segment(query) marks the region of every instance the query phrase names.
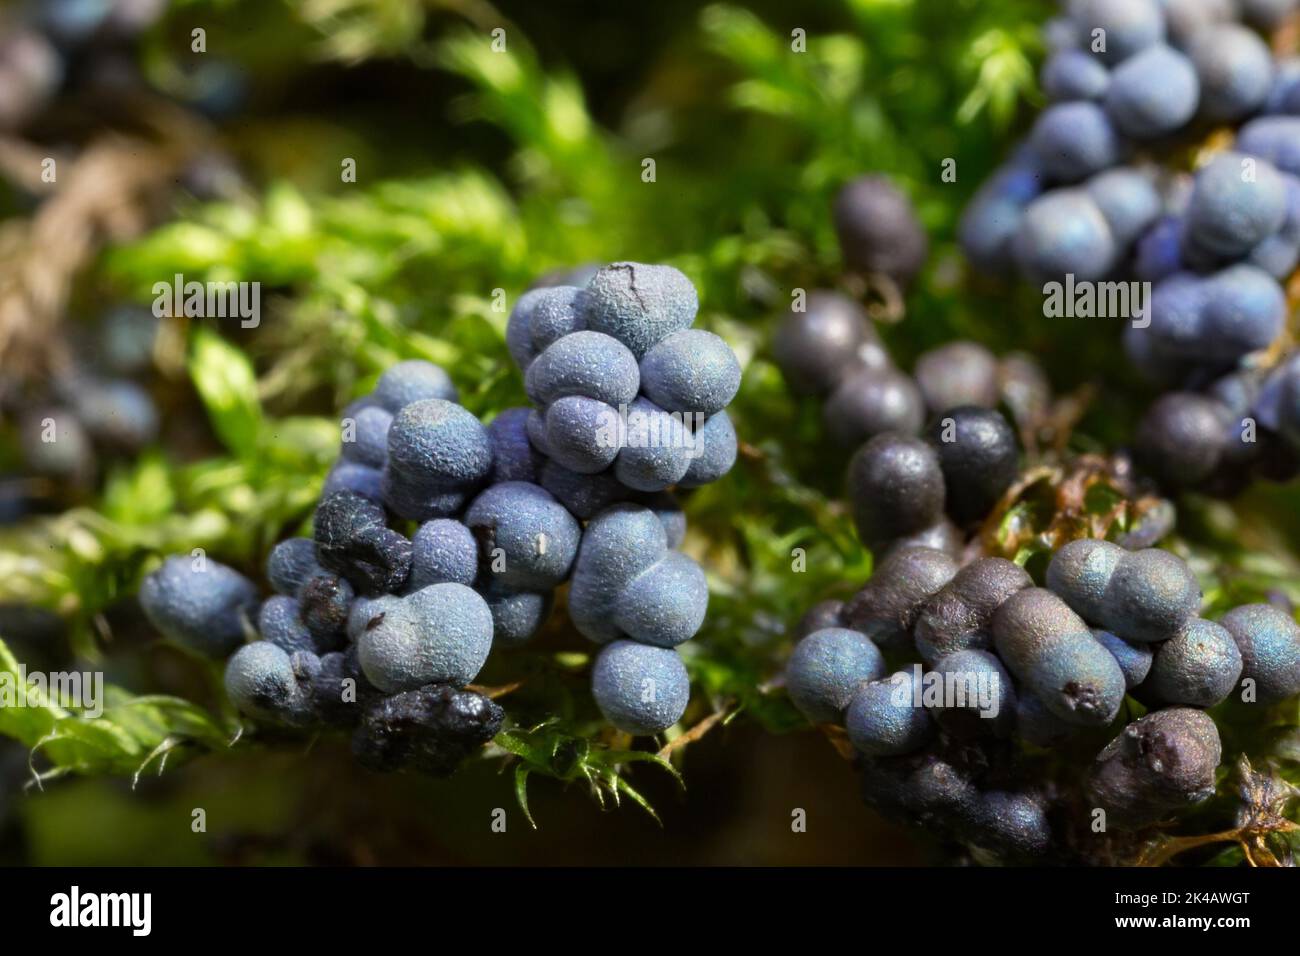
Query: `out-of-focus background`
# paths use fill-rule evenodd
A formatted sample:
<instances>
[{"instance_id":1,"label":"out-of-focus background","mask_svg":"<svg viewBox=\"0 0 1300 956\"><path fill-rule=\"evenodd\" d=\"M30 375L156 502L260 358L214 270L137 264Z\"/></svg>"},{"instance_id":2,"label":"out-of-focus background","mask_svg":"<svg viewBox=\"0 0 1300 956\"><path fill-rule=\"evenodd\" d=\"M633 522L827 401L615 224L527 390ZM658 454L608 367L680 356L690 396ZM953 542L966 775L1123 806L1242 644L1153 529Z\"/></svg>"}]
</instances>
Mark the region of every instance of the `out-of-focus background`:
<instances>
[{"instance_id":1,"label":"out-of-focus background","mask_svg":"<svg viewBox=\"0 0 1300 956\"><path fill-rule=\"evenodd\" d=\"M27 745L0 741L0 862L43 864L298 864L445 863L926 864L942 849L884 823L861 804L850 767L831 744L760 687L777 676L790 625L817 598L851 594L871 569L838 499L847 454L824 436L815 405L790 399L767 350L771 329L796 288L856 288L845 278L830 218L831 197L851 177L886 172L912 197L933 241L930 262L882 334L899 364L957 335L1038 356L1061 393L1092 385L1078 446L1103 448L1126 436L1145 395L1120 357L1117 330L1052 325L1026 292L987 286L967 276L951 235L963 205L1038 105L1039 26L1055 9L1047 0L845 0L614 4L456 0L44 0L0 7L0 635L17 663L104 669L122 707L121 739L61 741L29 762ZM691 666L697 710L736 712L676 757L685 789L659 768L640 764L628 774L663 823L629 802L602 810L581 781L532 775L527 825L504 759L475 760L449 781L361 772L339 739L226 742L218 673L157 642L131 596L155 555L196 547L256 575L271 544L304 525L337 443L332 414L396 358L425 357L449 368L471 410L483 415L523 401L522 383L507 357L494 290L513 298L548 270L623 259L678 264L700 289L701 323L727 337L747 369L732 415L747 449L732 475L690 497L688 550L708 568L713 599ZM123 400L62 383L87 366L100 384L129 380L160 412L145 434L89 434L76 460L31 462L25 430L42 409ZM1255 568L1269 579L1288 575L1300 527L1294 492L1260 487L1233 513L1209 503L1186 519L1227 551L1289 556ZM257 330L148 318L153 286L174 276L261 282L264 320ZM561 619L531 655L584 650ZM172 694L195 707L182 715L139 697ZM791 573L793 547L807 549L808 571ZM0 713L0 733L32 733ZM206 811L206 833L192 831L194 809Z\"/></svg>"}]
</instances>

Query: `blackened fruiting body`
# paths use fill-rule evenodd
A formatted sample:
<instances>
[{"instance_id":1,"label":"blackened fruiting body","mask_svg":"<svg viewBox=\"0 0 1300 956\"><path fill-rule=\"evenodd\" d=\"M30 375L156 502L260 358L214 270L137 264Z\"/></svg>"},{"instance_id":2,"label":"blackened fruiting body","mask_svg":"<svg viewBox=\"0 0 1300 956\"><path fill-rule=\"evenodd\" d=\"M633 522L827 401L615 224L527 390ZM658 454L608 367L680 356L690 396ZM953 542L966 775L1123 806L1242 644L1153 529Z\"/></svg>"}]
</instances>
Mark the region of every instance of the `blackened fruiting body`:
<instances>
[{"instance_id":1,"label":"blackened fruiting body","mask_svg":"<svg viewBox=\"0 0 1300 956\"><path fill-rule=\"evenodd\" d=\"M145 578L140 591L140 603L151 623L169 639L192 650L214 657L227 655L242 642L257 605L256 589L251 581L229 567L201 556L175 555L167 558L159 568Z\"/></svg>"},{"instance_id":2,"label":"blackened fruiting body","mask_svg":"<svg viewBox=\"0 0 1300 956\"><path fill-rule=\"evenodd\" d=\"M364 594L395 593L405 584L411 568L412 546L409 540L388 528L383 508L371 500L350 492L336 492L323 499L315 513L315 536L318 558L323 566L345 576Z\"/></svg>"},{"instance_id":3,"label":"blackened fruiting body","mask_svg":"<svg viewBox=\"0 0 1300 956\"><path fill-rule=\"evenodd\" d=\"M1215 790L1215 771L1221 758L1221 745L1215 722L1199 709L1176 707L1153 712L1128 725L1099 755L1088 780L1088 794L1106 813L1106 825L1120 830L1144 826L1207 799Z\"/></svg>"},{"instance_id":4,"label":"blackened fruiting body","mask_svg":"<svg viewBox=\"0 0 1300 956\"><path fill-rule=\"evenodd\" d=\"M847 376L830 395L823 409L823 419L831 438L845 446L852 447L887 431L909 436L918 433L924 421L925 411L922 396L914 381L896 369L886 368L861 368Z\"/></svg>"},{"instance_id":5,"label":"blackened fruiting body","mask_svg":"<svg viewBox=\"0 0 1300 956\"><path fill-rule=\"evenodd\" d=\"M927 407L933 415L939 415L959 406L995 407L999 398L999 370L998 361L989 350L977 343L966 341L949 342L918 357L914 370L914 375Z\"/></svg>"},{"instance_id":6,"label":"blackened fruiting body","mask_svg":"<svg viewBox=\"0 0 1300 956\"><path fill-rule=\"evenodd\" d=\"M841 189L834 202L833 217L843 259L848 271L883 274L903 283L908 282L924 264L928 251L926 235L907 197L884 177L864 176L850 182Z\"/></svg>"},{"instance_id":7,"label":"blackened fruiting body","mask_svg":"<svg viewBox=\"0 0 1300 956\"><path fill-rule=\"evenodd\" d=\"M792 633L792 637L796 641L800 640L815 631L830 627L841 627L845 625L845 602L831 599L819 602L811 607L803 616L798 623Z\"/></svg>"},{"instance_id":8,"label":"blackened fruiting body","mask_svg":"<svg viewBox=\"0 0 1300 956\"><path fill-rule=\"evenodd\" d=\"M930 663L955 652L972 649L989 649L993 642L991 628L994 613L1012 595L1033 585L1032 579L1020 566L1006 559L993 557L978 559L959 571L920 608L913 630L916 649L923 659Z\"/></svg>"},{"instance_id":9,"label":"blackened fruiting body","mask_svg":"<svg viewBox=\"0 0 1300 956\"><path fill-rule=\"evenodd\" d=\"M504 712L498 704L479 694L442 684L431 684L374 701L366 710L352 741L353 752L361 766L381 772L412 770L436 776L446 776L453 772L468 755L495 736L504 718Z\"/></svg>"},{"instance_id":10,"label":"blackened fruiting body","mask_svg":"<svg viewBox=\"0 0 1300 956\"><path fill-rule=\"evenodd\" d=\"M939 456L928 444L919 439L885 433L873 438L854 455L849 467L849 490L855 519L861 539L870 546L901 536L922 531L934 525L944 515L945 487Z\"/></svg>"},{"instance_id":11,"label":"blackened fruiting body","mask_svg":"<svg viewBox=\"0 0 1300 956\"><path fill-rule=\"evenodd\" d=\"M887 649L901 649L906 646L919 613L928 600L952 580L958 569L957 561L940 551L922 546L897 549L877 567L869 581L837 614L838 620L828 620L824 626L847 626L864 634L880 647Z\"/></svg>"},{"instance_id":12,"label":"blackened fruiting body","mask_svg":"<svg viewBox=\"0 0 1300 956\"><path fill-rule=\"evenodd\" d=\"M945 480L947 512L959 526L967 526L984 519L1014 481L1018 473L1018 450L1015 432L999 412L990 409L964 405L950 410L931 425L928 436L938 453Z\"/></svg>"},{"instance_id":13,"label":"blackened fruiting body","mask_svg":"<svg viewBox=\"0 0 1300 956\"><path fill-rule=\"evenodd\" d=\"M1134 441L1135 452L1146 469L1167 487L1194 486L1200 484L1212 475L1225 454L1229 442L1231 425L1220 404L1207 397L1195 393L1173 392L1162 396L1147 410L1139 424Z\"/></svg>"},{"instance_id":14,"label":"blackened fruiting body","mask_svg":"<svg viewBox=\"0 0 1300 956\"><path fill-rule=\"evenodd\" d=\"M773 340L773 354L790 389L799 394L826 395L853 372L861 368L883 368L890 364L873 326L863 309L854 301L838 293L814 289L808 295L800 312L793 307L779 325Z\"/></svg>"}]
</instances>

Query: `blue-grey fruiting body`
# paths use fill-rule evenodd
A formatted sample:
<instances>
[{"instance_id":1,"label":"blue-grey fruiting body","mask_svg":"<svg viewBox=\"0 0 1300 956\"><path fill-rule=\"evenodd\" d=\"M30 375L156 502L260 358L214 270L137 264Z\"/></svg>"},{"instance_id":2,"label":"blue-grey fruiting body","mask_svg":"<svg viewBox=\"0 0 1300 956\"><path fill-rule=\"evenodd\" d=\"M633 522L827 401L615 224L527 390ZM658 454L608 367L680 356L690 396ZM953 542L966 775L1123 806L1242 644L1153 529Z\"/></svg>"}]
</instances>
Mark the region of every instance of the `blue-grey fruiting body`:
<instances>
[{"instance_id":1,"label":"blue-grey fruiting body","mask_svg":"<svg viewBox=\"0 0 1300 956\"><path fill-rule=\"evenodd\" d=\"M360 662L366 677L379 689L390 693L412 689L431 683L449 683L459 687L471 682L485 663L492 644L493 625L491 612L482 597L466 586L454 582L429 586L385 607L382 618L364 630L358 642Z\"/></svg>"},{"instance_id":2,"label":"blue-grey fruiting body","mask_svg":"<svg viewBox=\"0 0 1300 956\"><path fill-rule=\"evenodd\" d=\"M638 359L656 344L674 332L687 328L692 324L698 309L698 298L695 288L684 274L670 266L620 262L602 267L591 280L583 293L581 306L586 328L613 336L627 346Z\"/></svg>"},{"instance_id":3,"label":"blue-grey fruiting body","mask_svg":"<svg viewBox=\"0 0 1300 956\"><path fill-rule=\"evenodd\" d=\"M692 462L690 444L693 440L681 416L668 413L644 398L637 398L629 408L627 416L626 443L619 453L614 466L614 473L620 482L637 491L650 492L662 490L679 482L687 474Z\"/></svg>"},{"instance_id":4,"label":"blue-grey fruiting body","mask_svg":"<svg viewBox=\"0 0 1300 956\"><path fill-rule=\"evenodd\" d=\"M262 638L289 653L303 650L316 651L316 642L300 615L299 602L294 598L276 594L264 601L258 611L257 629Z\"/></svg>"},{"instance_id":5,"label":"blue-grey fruiting body","mask_svg":"<svg viewBox=\"0 0 1300 956\"><path fill-rule=\"evenodd\" d=\"M1144 686L1159 700L1168 704L1179 704L1207 708L1222 702L1233 690L1242 671L1242 656L1231 634L1221 625L1201 619L1192 619L1180 633L1157 646L1149 676Z\"/></svg>"},{"instance_id":6,"label":"blue-grey fruiting body","mask_svg":"<svg viewBox=\"0 0 1300 956\"><path fill-rule=\"evenodd\" d=\"M669 550L653 564L630 581L621 592L613 608L614 622L629 638L644 643L673 648L694 636L702 625L706 614L709 594L705 574L693 559L677 551Z\"/></svg>"},{"instance_id":7,"label":"blue-grey fruiting body","mask_svg":"<svg viewBox=\"0 0 1300 956\"><path fill-rule=\"evenodd\" d=\"M912 753L925 745L935 732L931 717L919 702L916 671L900 671L887 678L861 684L851 698L845 717L845 726L850 740L857 751L867 756L888 756Z\"/></svg>"},{"instance_id":8,"label":"blue-grey fruiting body","mask_svg":"<svg viewBox=\"0 0 1300 956\"><path fill-rule=\"evenodd\" d=\"M1007 736L1016 725L1016 695L1011 678L995 654L985 650L969 649L955 651L938 659L933 666L933 674L944 682L941 705L934 709L936 719L952 736L968 738L989 734Z\"/></svg>"},{"instance_id":9,"label":"blue-grey fruiting body","mask_svg":"<svg viewBox=\"0 0 1300 956\"><path fill-rule=\"evenodd\" d=\"M626 500L632 492L619 482L611 471L593 475L582 475L564 467L553 461L547 461L541 468L541 485L548 491L578 519L586 521L613 504Z\"/></svg>"},{"instance_id":10,"label":"blue-grey fruiting body","mask_svg":"<svg viewBox=\"0 0 1300 956\"><path fill-rule=\"evenodd\" d=\"M1135 169L1121 167L1102 172L1090 178L1083 186L1102 213L1117 243L1127 248L1155 221L1162 211L1162 200L1149 176Z\"/></svg>"},{"instance_id":11,"label":"blue-grey fruiting body","mask_svg":"<svg viewBox=\"0 0 1300 956\"><path fill-rule=\"evenodd\" d=\"M628 641L615 641L602 649L596 658L592 672L592 694L603 715L618 729L634 735L650 735L666 729L676 723L685 711L690 691L689 678L677 651Z\"/></svg>"},{"instance_id":12,"label":"blue-grey fruiting body","mask_svg":"<svg viewBox=\"0 0 1300 956\"><path fill-rule=\"evenodd\" d=\"M330 470L322 487L321 498L339 491L350 491L380 503L383 499L383 471L349 461L338 461Z\"/></svg>"},{"instance_id":13,"label":"blue-grey fruiting body","mask_svg":"<svg viewBox=\"0 0 1300 956\"><path fill-rule=\"evenodd\" d=\"M544 407L563 397L581 395L616 407L629 403L636 397L640 384L639 370L636 358L628 348L611 336L594 331L584 330L568 335L554 342L533 361L525 375L525 390L534 402Z\"/></svg>"},{"instance_id":14,"label":"blue-grey fruiting body","mask_svg":"<svg viewBox=\"0 0 1300 956\"><path fill-rule=\"evenodd\" d=\"M1090 623L1101 623L1107 587L1115 570L1128 553L1118 545L1104 540L1083 538L1068 542L1053 555L1046 572L1046 586L1063 599L1077 613Z\"/></svg>"},{"instance_id":15,"label":"blue-grey fruiting body","mask_svg":"<svg viewBox=\"0 0 1300 956\"><path fill-rule=\"evenodd\" d=\"M1300 116L1262 116L1245 123L1238 132L1235 148L1241 152L1260 157L1272 163L1281 170L1295 175L1300 174Z\"/></svg>"},{"instance_id":16,"label":"blue-grey fruiting body","mask_svg":"<svg viewBox=\"0 0 1300 956\"><path fill-rule=\"evenodd\" d=\"M415 402L432 399L454 402L458 400L457 390L445 371L432 363L421 360L408 360L397 363L385 371L379 379L373 394L376 401L395 416L402 409Z\"/></svg>"},{"instance_id":17,"label":"blue-grey fruiting body","mask_svg":"<svg viewBox=\"0 0 1300 956\"><path fill-rule=\"evenodd\" d=\"M963 250L976 268L994 274L1008 274L1015 264L1015 241L1027 207L1043 191L1046 178L1035 160L1023 155L999 169L977 192L963 213L959 225L959 239Z\"/></svg>"},{"instance_id":18,"label":"blue-grey fruiting body","mask_svg":"<svg viewBox=\"0 0 1300 956\"><path fill-rule=\"evenodd\" d=\"M884 659L879 650L864 634L844 628L828 628L809 635L797 644L786 666L786 686L791 700L811 723L841 723L849 702L861 683L878 679L885 674Z\"/></svg>"},{"instance_id":19,"label":"blue-grey fruiting body","mask_svg":"<svg viewBox=\"0 0 1300 956\"><path fill-rule=\"evenodd\" d=\"M529 641L540 629L547 619L553 605L553 594L549 591L542 593L519 591L509 591L490 584L483 593L493 619L493 649L517 647Z\"/></svg>"},{"instance_id":20,"label":"blue-grey fruiting body","mask_svg":"<svg viewBox=\"0 0 1300 956\"><path fill-rule=\"evenodd\" d=\"M1106 41L1103 48L1094 53L1101 61L1111 66L1124 62L1130 57L1161 41L1165 34L1165 21L1160 0L1077 0L1069 5L1068 15L1082 37L1091 42L1095 30L1101 30Z\"/></svg>"},{"instance_id":21,"label":"blue-grey fruiting body","mask_svg":"<svg viewBox=\"0 0 1300 956\"><path fill-rule=\"evenodd\" d=\"M1050 106L1040 114L1030 134L1029 141L1045 170L1062 183L1074 183L1114 165L1121 159L1122 143L1107 113L1097 104L1086 101L1074 101Z\"/></svg>"},{"instance_id":22,"label":"blue-grey fruiting body","mask_svg":"<svg viewBox=\"0 0 1300 956\"><path fill-rule=\"evenodd\" d=\"M412 521L423 522L455 515L464 508L471 495L473 489L446 491L423 488L402 476L391 468L386 468L381 474L382 495L380 500L395 516Z\"/></svg>"},{"instance_id":23,"label":"blue-grey fruiting body","mask_svg":"<svg viewBox=\"0 0 1300 956\"><path fill-rule=\"evenodd\" d=\"M958 569L956 561L947 554L931 548L910 547L896 550L880 563L867 583L845 606L842 614L845 625L863 633L879 646L891 650L902 650L909 644L913 627L922 608L929 599L952 580Z\"/></svg>"},{"instance_id":24,"label":"blue-grey fruiting body","mask_svg":"<svg viewBox=\"0 0 1300 956\"><path fill-rule=\"evenodd\" d=\"M1083 189L1055 189L1029 203L1025 208L1012 244L1016 260L1023 275L1035 281L1055 281L1072 272L1077 280L1096 281L1107 275L1112 268L1119 250L1109 226L1099 207Z\"/></svg>"},{"instance_id":25,"label":"blue-grey fruiting body","mask_svg":"<svg viewBox=\"0 0 1300 956\"><path fill-rule=\"evenodd\" d=\"M1102 629L1092 629L1093 636L1113 655L1124 674L1127 689L1133 689L1145 681L1151 669L1154 654L1152 645L1132 643Z\"/></svg>"},{"instance_id":26,"label":"blue-grey fruiting body","mask_svg":"<svg viewBox=\"0 0 1300 956\"><path fill-rule=\"evenodd\" d=\"M710 417L693 435L697 446L686 472L678 483L683 487L697 487L718 480L734 466L738 450L738 442L733 423L726 411L719 411Z\"/></svg>"},{"instance_id":27,"label":"blue-grey fruiting body","mask_svg":"<svg viewBox=\"0 0 1300 956\"><path fill-rule=\"evenodd\" d=\"M1238 24L1224 23L1209 31L1203 31L1189 43L1188 54L1196 70L1200 84L1200 116L1214 122L1229 122L1245 118L1262 106L1269 95L1273 76L1273 59L1268 47L1254 32Z\"/></svg>"},{"instance_id":28,"label":"blue-grey fruiting body","mask_svg":"<svg viewBox=\"0 0 1300 956\"><path fill-rule=\"evenodd\" d=\"M530 310L529 329L533 347L539 353L564 336L582 330L582 321L579 311L579 299L583 290L573 286L555 286L545 291L536 301Z\"/></svg>"},{"instance_id":29,"label":"blue-grey fruiting body","mask_svg":"<svg viewBox=\"0 0 1300 956\"><path fill-rule=\"evenodd\" d=\"M994 647L1009 671L1057 717L1080 725L1095 726L1108 724L1117 714L1126 692L1125 677L1114 657L1092 635L1086 624L1054 592L1041 588L1026 588L1010 596L992 616Z\"/></svg>"},{"instance_id":30,"label":"blue-grey fruiting body","mask_svg":"<svg viewBox=\"0 0 1300 956\"><path fill-rule=\"evenodd\" d=\"M465 523L478 540L484 573L504 587L516 590L545 590L556 586L567 578L577 553L582 533L577 521L551 494L538 486L521 482L509 482L490 487L476 498L465 514Z\"/></svg>"},{"instance_id":31,"label":"blue-grey fruiting body","mask_svg":"<svg viewBox=\"0 0 1300 956\"><path fill-rule=\"evenodd\" d=\"M315 541L310 538L296 537L283 540L273 547L267 558L266 571L269 582L278 593L292 596L309 579L323 570L317 561Z\"/></svg>"},{"instance_id":32,"label":"blue-grey fruiting body","mask_svg":"<svg viewBox=\"0 0 1300 956\"><path fill-rule=\"evenodd\" d=\"M440 399L425 399L406 405L396 415L389 431L389 471L409 489L432 492L458 492L473 488L488 479L492 466L492 448L487 432L475 416L459 405Z\"/></svg>"},{"instance_id":33,"label":"blue-grey fruiting body","mask_svg":"<svg viewBox=\"0 0 1300 956\"><path fill-rule=\"evenodd\" d=\"M1261 703L1279 702L1300 693L1300 628L1289 614L1267 604L1249 604L1230 610L1219 622L1232 635L1241 653L1242 665L1241 678L1254 680L1255 700Z\"/></svg>"},{"instance_id":34,"label":"blue-grey fruiting body","mask_svg":"<svg viewBox=\"0 0 1300 956\"><path fill-rule=\"evenodd\" d=\"M616 504L597 514L587 525L573 566L569 600L570 617L579 631L592 640L606 642L622 636L609 613L622 591L633 578L652 565L667 552L667 541L663 526L653 511L637 505Z\"/></svg>"},{"instance_id":35,"label":"blue-grey fruiting body","mask_svg":"<svg viewBox=\"0 0 1300 956\"><path fill-rule=\"evenodd\" d=\"M686 517L675 497L670 492L662 491L648 494L640 498L638 502L654 511L664 528L668 547L674 549L678 548L684 540L687 529Z\"/></svg>"},{"instance_id":36,"label":"blue-grey fruiting body","mask_svg":"<svg viewBox=\"0 0 1300 956\"><path fill-rule=\"evenodd\" d=\"M726 407L738 392L741 379L741 369L735 355L725 341L713 333L697 329L684 329L668 336L646 352L640 363L641 389L654 403L669 411L712 415Z\"/></svg>"},{"instance_id":37,"label":"blue-grey fruiting body","mask_svg":"<svg viewBox=\"0 0 1300 956\"><path fill-rule=\"evenodd\" d=\"M549 458L550 452L546 439L546 429L544 412L537 409L531 409L525 421L525 430L533 448L545 458Z\"/></svg>"},{"instance_id":38,"label":"blue-grey fruiting body","mask_svg":"<svg viewBox=\"0 0 1300 956\"><path fill-rule=\"evenodd\" d=\"M1200 86L1193 64L1183 53L1159 43L1150 47L1125 62L1112 72L1104 100L1105 111L1120 132L1135 139L1154 139L1177 130L1191 119L1198 105Z\"/></svg>"},{"instance_id":39,"label":"blue-grey fruiting body","mask_svg":"<svg viewBox=\"0 0 1300 956\"><path fill-rule=\"evenodd\" d=\"M579 309L579 299L583 291L573 286L552 286L532 289L520 296L508 322L506 339L508 348L517 365L525 372L532 361L553 342L564 336L584 328Z\"/></svg>"},{"instance_id":40,"label":"blue-grey fruiting body","mask_svg":"<svg viewBox=\"0 0 1300 956\"><path fill-rule=\"evenodd\" d=\"M1012 594L1032 586L1032 579L1020 566L1006 559L993 557L978 559L959 571L922 606L916 618L913 632L917 651L925 661L932 664L940 658L958 651L971 649L982 650L992 646L991 624L994 613Z\"/></svg>"},{"instance_id":41,"label":"blue-grey fruiting body","mask_svg":"<svg viewBox=\"0 0 1300 956\"><path fill-rule=\"evenodd\" d=\"M582 474L593 474L603 471L612 465L620 449L620 426L617 409L601 401L583 396L566 396L553 402L544 413L546 451L548 456L565 467Z\"/></svg>"},{"instance_id":42,"label":"blue-grey fruiting body","mask_svg":"<svg viewBox=\"0 0 1300 956\"><path fill-rule=\"evenodd\" d=\"M1154 711L1126 726L1099 754L1087 782L1088 796L1105 812L1107 829L1127 830L1145 826L1209 798L1215 791L1215 773L1221 758L1221 744L1215 722L1200 709L1177 707Z\"/></svg>"},{"instance_id":43,"label":"blue-grey fruiting body","mask_svg":"<svg viewBox=\"0 0 1300 956\"><path fill-rule=\"evenodd\" d=\"M390 609L399 605L402 598L394 595L383 595L376 597L359 596L354 602L349 612L346 631L348 639L355 644L366 630Z\"/></svg>"},{"instance_id":44,"label":"blue-grey fruiting body","mask_svg":"<svg viewBox=\"0 0 1300 956\"><path fill-rule=\"evenodd\" d=\"M358 410L353 416L344 418L344 434L341 446L341 457L346 460L381 470L387 459L388 432L393 420L393 414L378 406L368 406Z\"/></svg>"},{"instance_id":45,"label":"blue-grey fruiting body","mask_svg":"<svg viewBox=\"0 0 1300 956\"><path fill-rule=\"evenodd\" d=\"M844 378L831 394L823 408L823 420L833 440L850 447L886 432L911 435L920 431L925 415L924 402L920 391L912 378L891 367L864 367L856 370Z\"/></svg>"},{"instance_id":46,"label":"blue-grey fruiting body","mask_svg":"<svg viewBox=\"0 0 1300 956\"><path fill-rule=\"evenodd\" d=\"M413 551L411 571L406 587L413 592L433 584L452 582L469 586L473 584L478 572L478 547L473 534L467 526L453 519L435 519L421 525L411 539Z\"/></svg>"},{"instance_id":47,"label":"blue-grey fruiting body","mask_svg":"<svg viewBox=\"0 0 1300 956\"><path fill-rule=\"evenodd\" d=\"M259 641L242 647L226 663L224 682L227 695L240 711L255 716L290 724L304 724L311 718L311 699L305 674L300 678L294 667L289 653L268 641Z\"/></svg>"},{"instance_id":48,"label":"blue-grey fruiting body","mask_svg":"<svg viewBox=\"0 0 1300 956\"><path fill-rule=\"evenodd\" d=\"M1287 193L1282 177L1270 163L1230 151L1217 155L1198 171L1186 214L1186 238L1201 249L1226 258L1240 258L1281 226L1286 212Z\"/></svg>"},{"instance_id":49,"label":"blue-grey fruiting body","mask_svg":"<svg viewBox=\"0 0 1300 956\"><path fill-rule=\"evenodd\" d=\"M244 640L246 623L257 607L257 591L252 582L231 568L206 558L196 558L186 555L174 555L165 559L162 565L143 580L138 598L149 621L167 638L191 649L212 657L226 656Z\"/></svg>"},{"instance_id":50,"label":"blue-grey fruiting body","mask_svg":"<svg viewBox=\"0 0 1300 956\"><path fill-rule=\"evenodd\" d=\"M532 445L528 436L527 423L531 410L524 407L508 408L498 414L487 427L493 453L493 469L491 479L493 483L513 481L539 482L543 457Z\"/></svg>"},{"instance_id":51,"label":"blue-grey fruiting body","mask_svg":"<svg viewBox=\"0 0 1300 956\"><path fill-rule=\"evenodd\" d=\"M1101 623L1106 629L1127 640L1146 642L1165 640L1178 633L1195 615L1200 606L1201 592L1199 585L1186 563L1168 551L1153 548L1126 554L1111 576L1103 601Z\"/></svg>"},{"instance_id":52,"label":"blue-grey fruiting body","mask_svg":"<svg viewBox=\"0 0 1300 956\"><path fill-rule=\"evenodd\" d=\"M1067 48L1055 51L1044 63L1040 77L1040 84L1047 97L1054 102L1081 100L1100 100L1105 96L1110 80L1109 72L1098 60L1082 50Z\"/></svg>"}]
</instances>

